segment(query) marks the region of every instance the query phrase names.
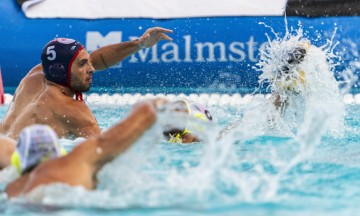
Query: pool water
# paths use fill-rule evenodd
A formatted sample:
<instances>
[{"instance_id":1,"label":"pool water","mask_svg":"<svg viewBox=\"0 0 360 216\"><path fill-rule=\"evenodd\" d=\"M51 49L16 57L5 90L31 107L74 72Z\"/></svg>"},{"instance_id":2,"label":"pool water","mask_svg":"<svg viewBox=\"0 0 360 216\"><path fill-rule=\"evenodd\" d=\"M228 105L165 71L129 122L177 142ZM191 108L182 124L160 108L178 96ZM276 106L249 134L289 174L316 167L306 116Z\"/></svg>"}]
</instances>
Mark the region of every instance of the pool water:
<instances>
[{"instance_id":1,"label":"pool water","mask_svg":"<svg viewBox=\"0 0 360 216\"><path fill-rule=\"evenodd\" d=\"M21 200L11 202L3 198L0 210L3 215L78 215L136 215L140 214L157 215L227 215L231 214L272 215L304 215L308 214L325 215L356 215L360 198L360 150L358 146L360 138L360 106L356 104L346 105L345 136L335 137L328 133L323 134L319 143L312 143L303 149L297 137L269 135L257 135L243 139L234 135L217 142L211 141L213 134L218 133L238 116L242 114L248 104L233 106L211 105L208 109L212 112L215 124L210 130L209 141L191 145L169 144L157 136L157 124L127 152L102 169L98 176L100 182L97 191L87 191L81 188L73 188L59 184L47 187L43 190L44 196L40 203L32 204L22 204ZM102 128L107 128L124 118L132 106L102 105L89 104ZM79 140L62 139L61 142L70 150ZM1 117L5 114L7 106L2 106L0 110Z\"/></svg>"}]
</instances>

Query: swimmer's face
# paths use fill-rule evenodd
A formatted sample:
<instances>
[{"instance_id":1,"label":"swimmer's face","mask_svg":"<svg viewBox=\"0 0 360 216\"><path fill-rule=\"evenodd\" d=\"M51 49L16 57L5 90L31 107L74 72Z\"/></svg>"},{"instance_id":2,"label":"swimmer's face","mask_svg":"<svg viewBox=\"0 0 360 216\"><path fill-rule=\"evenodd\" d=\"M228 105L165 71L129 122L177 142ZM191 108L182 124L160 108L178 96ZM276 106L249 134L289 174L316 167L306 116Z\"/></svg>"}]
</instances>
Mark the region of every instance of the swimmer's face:
<instances>
[{"instance_id":1,"label":"swimmer's face","mask_svg":"<svg viewBox=\"0 0 360 216\"><path fill-rule=\"evenodd\" d=\"M306 40L301 42L295 47L294 47L290 50L288 52L285 58L285 63L281 68L281 69L278 74L279 77L285 75L293 74L293 69L303 61L305 57L310 46L310 43Z\"/></svg>"},{"instance_id":2,"label":"swimmer's face","mask_svg":"<svg viewBox=\"0 0 360 216\"><path fill-rule=\"evenodd\" d=\"M84 48L78 55L75 59L71 67L71 86L73 90L81 92L87 92L90 88L92 81L92 75L95 70L91 63L90 59L90 55L88 53Z\"/></svg>"},{"instance_id":3,"label":"swimmer's face","mask_svg":"<svg viewBox=\"0 0 360 216\"><path fill-rule=\"evenodd\" d=\"M191 133L184 133L187 124L189 111L187 106L185 102L183 101L177 101L168 104L168 110L174 113L173 119L171 119L165 127L163 134L166 139L170 141L171 137L175 137L180 134L181 142L182 143L186 143L199 142L199 140L196 135L195 135Z\"/></svg>"}]
</instances>

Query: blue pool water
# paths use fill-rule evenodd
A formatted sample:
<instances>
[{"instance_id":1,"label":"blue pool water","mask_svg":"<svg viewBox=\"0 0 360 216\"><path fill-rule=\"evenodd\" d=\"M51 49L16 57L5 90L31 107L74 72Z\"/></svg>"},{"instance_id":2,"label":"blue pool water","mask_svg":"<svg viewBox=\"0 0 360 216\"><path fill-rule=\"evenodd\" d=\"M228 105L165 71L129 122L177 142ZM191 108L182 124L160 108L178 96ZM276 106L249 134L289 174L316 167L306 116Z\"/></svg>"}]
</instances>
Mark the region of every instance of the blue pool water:
<instances>
[{"instance_id":1,"label":"blue pool water","mask_svg":"<svg viewBox=\"0 0 360 216\"><path fill-rule=\"evenodd\" d=\"M357 215L360 198L360 150L358 146L360 138L360 105L346 105L345 136L335 137L327 133L319 141L308 146L309 151L300 148L299 142L293 137L270 135L264 135L249 137L245 140L239 137L213 143L200 143L192 145L170 144L155 138L155 129L146 134L133 148L106 167L99 173L100 185L97 191L86 191L79 188L72 188L62 185L51 186L45 193L47 194L41 205L20 204L7 201L3 198L0 209L2 215L135 215L143 214L152 215L292 215ZM130 109L130 106L105 105L90 105L102 128L107 128L124 118ZM218 132L243 112L248 104L238 106L224 106L214 105L209 107L214 117L215 127L211 129L213 133ZM76 141L62 139L62 143L70 150ZM7 106L2 106L0 110L0 116L4 116ZM287 165L292 163L300 155L299 160L285 171Z\"/></svg>"}]
</instances>

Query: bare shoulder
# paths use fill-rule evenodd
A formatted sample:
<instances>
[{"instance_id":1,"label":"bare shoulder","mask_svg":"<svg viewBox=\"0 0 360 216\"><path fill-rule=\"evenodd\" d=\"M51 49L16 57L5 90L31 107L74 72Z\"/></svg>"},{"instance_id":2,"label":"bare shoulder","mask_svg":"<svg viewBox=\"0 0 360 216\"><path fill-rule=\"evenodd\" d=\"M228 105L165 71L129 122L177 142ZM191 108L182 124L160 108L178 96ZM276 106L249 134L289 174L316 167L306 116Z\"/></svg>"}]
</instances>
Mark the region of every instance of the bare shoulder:
<instances>
[{"instance_id":1,"label":"bare shoulder","mask_svg":"<svg viewBox=\"0 0 360 216\"><path fill-rule=\"evenodd\" d=\"M32 85L32 87L36 87L33 85L38 85L45 82L45 77L41 64L39 64L32 68L28 73L22 80L20 84L21 85Z\"/></svg>"},{"instance_id":2,"label":"bare shoulder","mask_svg":"<svg viewBox=\"0 0 360 216\"><path fill-rule=\"evenodd\" d=\"M25 77L25 78L30 77L35 77L41 75L44 77L44 74L43 69L41 64L37 64L39 65L34 66L27 74Z\"/></svg>"},{"instance_id":3,"label":"bare shoulder","mask_svg":"<svg viewBox=\"0 0 360 216\"><path fill-rule=\"evenodd\" d=\"M60 89L50 86L46 88L46 92L38 102L42 102L47 101L46 105L48 110L51 109L51 114L57 122L57 126L62 129L63 132L59 134L62 136L74 135L76 136L87 137L93 134L99 134L100 130L96 118L86 104L82 101L76 100L68 96L63 94Z\"/></svg>"}]
</instances>

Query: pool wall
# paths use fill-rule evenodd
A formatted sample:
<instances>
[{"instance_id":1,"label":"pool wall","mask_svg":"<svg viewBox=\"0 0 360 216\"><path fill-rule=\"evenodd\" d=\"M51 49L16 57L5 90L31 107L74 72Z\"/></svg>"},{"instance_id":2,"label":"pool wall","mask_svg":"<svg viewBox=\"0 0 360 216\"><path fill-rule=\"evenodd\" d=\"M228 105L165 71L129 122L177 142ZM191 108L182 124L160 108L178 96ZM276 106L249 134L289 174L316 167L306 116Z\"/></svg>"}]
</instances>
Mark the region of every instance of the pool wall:
<instances>
[{"instance_id":1,"label":"pool wall","mask_svg":"<svg viewBox=\"0 0 360 216\"><path fill-rule=\"evenodd\" d=\"M283 16L259 16L157 19L134 18L118 19L99 19L95 20L79 19L27 19L14 1L0 1L0 8L1 15L0 24L0 63L4 86L17 86L22 78L32 67L40 62L40 54L43 47L47 42L55 37L68 37L77 39L85 45L87 50L91 51L106 44L130 40L139 36L149 27L160 26L175 30L172 35L173 43L163 42L150 49L144 49L128 58L120 64L103 72L95 73L93 82L95 87L158 87L169 88L178 87L193 88L224 89L235 92L239 89L253 89L258 83L259 72L254 69L258 60L259 48L267 42L266 34L272 39L276 38L271 29L259 23L262 22L271 27L279 36L283 36L286 30ZM345 68L349 68L358 75L360 66L358 60L360 33L358 26L360 18L356 16L324 17L311 18L292 16L287 18L288 26L293 29L303 28L305 35L316 45L321 46L330 40L335 31L334 43L339 42L335 49L340 63L336 70L336 78ZM352 91L359 92L356 84Z\"/></svg>"}]
</instances>

